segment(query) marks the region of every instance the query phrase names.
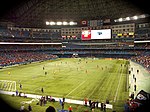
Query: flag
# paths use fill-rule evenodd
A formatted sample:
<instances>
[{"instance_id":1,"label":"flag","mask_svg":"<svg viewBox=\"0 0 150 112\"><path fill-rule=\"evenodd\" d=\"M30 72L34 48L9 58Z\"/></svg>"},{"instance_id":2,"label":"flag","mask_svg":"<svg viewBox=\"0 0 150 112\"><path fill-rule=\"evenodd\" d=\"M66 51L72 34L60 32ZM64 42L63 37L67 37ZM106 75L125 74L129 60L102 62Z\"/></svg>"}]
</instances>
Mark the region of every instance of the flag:
<instances>
[{"instance_id":1,"label":"flag","mask_svg":"<svg viewBox=\"0 0 150 112\"><path fill-rule=\"evenodd\" d=\"M137 95L135 99L135 101L139 102L140 103L147 103L145 102L150 101L150 94L146 92L143 90L141 90Z\"/></svg>"}]
</instances>

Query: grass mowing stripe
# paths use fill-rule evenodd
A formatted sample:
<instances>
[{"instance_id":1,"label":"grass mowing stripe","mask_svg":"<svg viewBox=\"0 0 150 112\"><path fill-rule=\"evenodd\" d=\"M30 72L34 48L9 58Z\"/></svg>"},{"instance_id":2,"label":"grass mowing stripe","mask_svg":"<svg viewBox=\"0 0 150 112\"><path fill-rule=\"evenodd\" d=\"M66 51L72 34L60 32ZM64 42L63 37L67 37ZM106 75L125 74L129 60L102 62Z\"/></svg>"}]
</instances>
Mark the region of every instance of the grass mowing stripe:
<instances>
[{"instance_id":1,"label":"grass mowing stripe","mask_svg":"<svg viewBox=\"0 0 150 112\"><path fill-rule=\"evenodd\" d=\"M81 83L75 88L66 95L66 97L76 90L78 88L87 81L84 81Z\"/></svg>"},{"instance_id":2,"label":"grass mowing stripe","mask_svg":"<svg viewBox=\"0 0 150 112\"><path fill-rule=\"evenodd\" d=\"M98 85L97 87L99 87L100 86L99 90L101 90L104 86L103 85L105 84L105 80L107 79L108 76L107 75L104 75L103 79L101 79L100 83ZM94 96L93 94L94 94L94 92L92 92L93 94L90 95L90 96ZM94 89L94 91L96 91L97 89ZM97 92L95 92L96 94ZM93 100L95 100L94 98ZM100 93L101 94L101 92ZM101 95L100 95L101 96Z\"/></svg>"},{"instance_id":3,"label":"grass mowing stripe","mask_svg":"<svg viewBox=\"0 0 150 112\"><path fill-rule=\"evenodd\" d=\"M119 83L117 87L116 93L114 98L114 102L116 102L117 97L119 88L120 86L120 84L122 76L123 72L122 74L124 66L122 69L121 67L121 74L119 79Z\"/></svg>"},{"instance_id":4,"label":"grass mowing stripe","mask_svg":"<svg viewBox=\"0 0 150 112\"><path fill-rule=\"evenodd\" d=\"M109 79L111 79L106 82L108 82L106 86L107 86L106 94L107 93L108 93L106 99L110 101L112 101L113 93L113 89L114 91L113 87L116 82L116 80L115 80L117 76L111 76L116 74L113 74L109 73L110 75ZM119 71L119 69L116 69L116 73L120 72Z\"/></svg>"}]
</instances>

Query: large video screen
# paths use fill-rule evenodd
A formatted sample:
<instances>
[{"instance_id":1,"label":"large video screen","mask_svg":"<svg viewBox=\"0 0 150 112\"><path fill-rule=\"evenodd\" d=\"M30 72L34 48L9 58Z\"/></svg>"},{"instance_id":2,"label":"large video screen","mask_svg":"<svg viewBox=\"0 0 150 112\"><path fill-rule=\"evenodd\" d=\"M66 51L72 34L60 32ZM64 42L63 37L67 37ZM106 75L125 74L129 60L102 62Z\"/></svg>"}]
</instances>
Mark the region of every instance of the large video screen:
<instances>
[{"instance_id":1,"label":"large video screen","mask_svg":"<svg viewBox=\"0 0 150 112\"><path fill-rule=\"evenodd\" d=\"M111 29L104 29L102 30L91 30L91 39L111 39Z\"/></svg>"},{"instance_id":2,"label":"large video screen","mask_svg":"<svg viewBox=\"0 0 150 112\"><path fill-rule=\"evenodd\" d=\"M82 33L82 40L86 40L97 39L111 39L111 29L105 29L101 30L83 30Z\"/></svg>"}]
</instances>

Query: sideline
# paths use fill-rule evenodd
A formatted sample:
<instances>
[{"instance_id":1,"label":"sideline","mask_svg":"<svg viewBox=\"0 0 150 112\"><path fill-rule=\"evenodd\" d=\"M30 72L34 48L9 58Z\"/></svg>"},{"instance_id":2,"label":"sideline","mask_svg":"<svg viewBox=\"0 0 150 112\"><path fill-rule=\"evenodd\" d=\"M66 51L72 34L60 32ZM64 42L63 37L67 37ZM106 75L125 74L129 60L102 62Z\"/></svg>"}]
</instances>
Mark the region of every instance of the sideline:
<instances>
[{"instance_id":1,"label":"sideline","mask_svg":"<svg viewBox=\"0 0 150 112\"><path fill-rule=\"evenodd\" d=\"M65 100L66 103L70 103L75 104L84 105L84 101L80 100L66 99ZM40 99L42 96L42 95L29 94L25 94L27 97L28 98ZM17 93L13 92L0 90L0 94L14 95L13 94L15 95ZM113 109L113 105L109 104L106 104L106 108ZM52 97L56 100L54 101L58 101L59 103L60 98L62 101L62 98ZM100 104L99 102L98 107L101 107L101 103ZM24 94L23 92L21 95L22 97Z\"/></svg>"}]
</instances>

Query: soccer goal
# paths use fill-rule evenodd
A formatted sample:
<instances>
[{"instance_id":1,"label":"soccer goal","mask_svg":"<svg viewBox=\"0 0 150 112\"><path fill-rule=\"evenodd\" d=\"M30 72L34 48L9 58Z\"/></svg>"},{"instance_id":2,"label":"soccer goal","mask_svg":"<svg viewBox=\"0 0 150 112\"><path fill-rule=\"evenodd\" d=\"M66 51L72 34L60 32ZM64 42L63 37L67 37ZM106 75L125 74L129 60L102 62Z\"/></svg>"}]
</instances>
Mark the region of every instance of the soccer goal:
<instances>
[{"instance_id":1,"label":"soccer goal","mask_svg":"<svg viewBox=\"0 0 150 112\"><path fill-rule=\"evenodd\" d=\"M16 81L4 80L0 80L0 90L7 91L16 91Z\"/></svg>"}]
</instances>

